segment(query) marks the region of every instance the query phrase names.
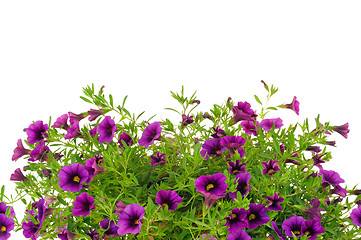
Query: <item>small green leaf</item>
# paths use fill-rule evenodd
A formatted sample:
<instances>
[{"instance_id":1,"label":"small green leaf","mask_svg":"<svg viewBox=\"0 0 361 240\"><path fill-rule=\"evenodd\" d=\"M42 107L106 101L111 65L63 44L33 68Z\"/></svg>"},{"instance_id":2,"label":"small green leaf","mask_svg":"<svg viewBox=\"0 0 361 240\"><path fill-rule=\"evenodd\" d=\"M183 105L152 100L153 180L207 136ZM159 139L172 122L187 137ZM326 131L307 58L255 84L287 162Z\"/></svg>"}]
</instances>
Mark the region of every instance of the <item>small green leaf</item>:
<instances>
[{"instance_id":1,"label":"small green leaf","mask_svg":"<svg viewBox=\"0 0 361 240\"><path fill-rule=\"evenodd\" d=\"M277 108L273 107L268 107L267 110L277 110Z\"/></svg>"},{"instance_id":2,"label":"small green leaf","mask_svg":"<svg viewBox=\"0 0 361 240\"><path fill-rule=\"evenodd\" d=\"M261 105L262 105L262 103L257 95L254 95L255 100Z\"/></svg>"},{"instance_id":3,"label":"small green leaf","mask_svg":"<svg viewBox=\"0 0 361 240\"><path fill-rule=\"evenodd\" d=\"M64 199L59 196L57 198L61 204L62 203L64 205L68 205L68 204Z\"/></svg>"},{"instance_id":4,"label":"small green leaf","mask_svg":"<svg viewBox=\"0 0 361 240\"><path fill-rule=\"evenodd\" d=\"M109 94L109 102L112 107L113 107L113 98L111 94Z\"/></svg>"},{"instance_id":5,"label":"small green leaf","mask_svg":"<svg viewBox=\"0 0 361 240\"><path fill-rule=\"evenodd\" d=\"M92 102L88 99L84 97L80 96L80 98L84 101L89 103L92 104Z\"/></svg>"},{"instance_id":6,"label":"small green leaf","mask_svg":"<svg viewBox=\"0 0 361 240\"><path fill-rule=\"evenodd\" d=\"M0 202L4 201L3 200L5 188L5 185L2 185L1 189L0 198Z\"/></svg>"}]
</instances>

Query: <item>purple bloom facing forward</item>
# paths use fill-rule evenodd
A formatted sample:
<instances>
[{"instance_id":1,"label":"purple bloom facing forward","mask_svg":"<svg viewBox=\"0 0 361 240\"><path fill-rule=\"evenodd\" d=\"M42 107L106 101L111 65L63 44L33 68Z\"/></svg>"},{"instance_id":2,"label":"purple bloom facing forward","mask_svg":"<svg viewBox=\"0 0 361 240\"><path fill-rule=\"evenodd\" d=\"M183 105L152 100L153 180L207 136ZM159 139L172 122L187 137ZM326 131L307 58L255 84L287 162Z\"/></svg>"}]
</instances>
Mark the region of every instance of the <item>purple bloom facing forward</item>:
<instances>
[{"instance_id":1,"label":"purple bloom facing forward","mask_svg":"<svg viewBox=\"0 0 361 240\"><path fill-rule=\"evenodd\" d=\"M263 169L263 174L266 175L273 174L277 172L278 171L280 171L280 168L278 166L278 161L273 161L271 158L270 160L267 164L267 162L262 162L262 166L263 165L265 169Z\"/></svg>"},{"instance_id":2,"label":"purple bloom facing forward","mask_svg":"<svg viewBox=\"0 0 361 240\"><path fill-rule=\"evenodd\" d=\"M231 154L234 154L236 150L238 151L241 156L240 157L242 158L244 154L244 151L242 147L245 143L245 139L243 137L239 136L224 136L226 137L222 138L220 143L224 146L229 150Z\"/></svg>"},{"instance_id":3,"label":"purple bloom facing forward","mask_svg":"<svg viewBox=\"0 0 361 240\"><path fill-rule=\"evenodd\" d=\"M285 104L281 107L293 110L298 116L299 114L299 101L298 103L297 98L298 97L294 96L293 101L289 104Z\"/></svg>"},{"instance_id":4,"label":"purple bloom facing forward","mask_svg":"<svg viewBox=\"0 0 361 240\"><path fill-rule=\"evenodd\" d=\"M149 146L153 144L154 140L158 140L161 136L162 127L160 122L155 122L148 125L143 132L141 137L138 141L139 145L147 148Z\"/></svg>"},{"instance_id":5,"label":"purple bloom facing forward","mask_svg":"<svg viewBox=\"0 0 361 240\"><path fill-rule=\"evenodd\" d=\"M89 230L89 232L84 233L89 236L91 239L92 240L100 240L100 235L95 228L93 231L90 227Z\"/></svg>"},{"instance_id":6,"label":"purple bloom facing forward","mask_svg":"<svg viewBox=\"0 0 361 240\"><path fill-rule=\"evenodd\" d=\"M274 193L273 197L271 196L267 196L267 209L273 211L282 211L283 208L282 207L279 203L283 202L284 200L284 198L283 197L279 197L277 193Z\"/></svg>"},{"instance_id":7,"label":"purple bloom facing forward","mask_svg":"<svg viewBox=\"0 0 361 240\"><path fill-rule=\"evenodd\" d=\"M133 143L134 143L132 138L125 132L123 132L123 133L119 135L119 141L118 139L119 147L119 148L123 148L124 146L122 142L122 140L129 146L133 145Z\"/></svg>"},{"instance_id":8,"label":"purple bloom facing forward","mask_svg":"<svg viewBox=\"0 0 361 240\"><path fill-rule=\"evenodd\" d=\"M338 126L333 126L333 130L336 132L337 132L347 139L348 138L348 134L350 130L349 129L349 124L348 123Z\"/></svg>"},{"instance_id":9,"label":"purple bloom facing forward","mask_svg":"<svg viewBox=\"0 0 361 240\"><path fill-rule=\"evenodd\" d=\"M98 129L99 138L99 142L102 143L106 142L109 143L111 142L114 136L114 134L116 130L116 126L114 121L110 116L106 116L99 125L97 131Z\"/></svg>"},{"instance_id":10,"label":"purple bloom facing forward","mask_svg":"<svg viewBox=\"0 0 361 240\"><path fill-rule=\"evenodd\" d=\"M30 154L30 158L27 160L33 162L38 161L42 162L47 160L48 159L47 154L48 154L50 150L49 147L45 146L45 142L40 142L36 147L36 148L32 150Z\"/></svg>"},{"instance_id":11,"label":"purple bloom facing forward","mask_svg":"<svg viewBox=\"0 0 361 240\"><path fill-rule=\"evenodd\" d=\"M154 157L154 155L150 157L152 161L151 162L151 166L162 165L164 165L166 162L165 156L167 155L163 154L160 154L158 151L157 153Z\"/></svg>"},{"instance_id":12,"label":"purple bloom facing forward","mask_svg":"<svg viewBox=\"0 0 361 240\"><path fill-rule=\"evenodd\" d=\"M296 237L300 237L302 235L301 230L301 229L304 224L305 220L303 217L299 216L295 216L285 220L282 225L282 229L286 230L285 231L285 235L290 236L288 237L293 237L292 232L294 233Z\"/></svg>"},{"instance_id":13,"label":"purple bloom facing forward","mask_svg":"<svg viewBox=\"0 0 361 240\"><path fill-rule=\"evenodd\" d=\"M14 149L14 153L12 157L12 161L16 161L17 160L21 157L25 155L29 155L31 151L30 149L25 149L22 143L22 140L20 139L19 138L17 142L17 147Z\"/></svg>"},{"instance_id":14,"label":"purple bloom facing forward","mask_svg":"<svg viewBox=\"0 0 361 240\"><path fill-rule=\"evenodd\" d=\"M12 181L28 181L28 180L23 174L20 168L18 168L13 172L15 173L11 174L10 179Z\"/></svg>"},{"instance_id":15,"label":"purple bloom facing forward","mask_svg":"<svg viewBox=\"0 0 361 240\"><path fill-rule=\"evenodd\" d=\"M277 129L281 128L283 126L283 122L281 118L276 118L272 119L263 119L260 124L261 128L266 131L269 131L274 125L275 129Z\"/></svg>"},{"instance_id":16,"label":"purple bloom facing forward","mask_svg":"<svg viewBox=\"0 0 361 240\"><path fill-rule=\"evenodd\" d=\"M233 161L228 162L229 167L230 165L229 172L230 174L237 175L239 173L245 172L245 169L246 163L242 163L241 165L240 160L236 160L236 163L232 162Z\"/></svg>"},{"instance_id":17,"label":"purple bloom facing forward","mask_svg":"<svg viewBox=\"0 0 361 240\"><path fill-rule=\"evenodd\" d=\"M81 190L83 185L82 184L82 183L87 181L89 176L89 174L87 170L86 169L85 170L83 165L77 163L73 163L73 164L69 166L69 165L64 166L59 172L59 186L60 186L62 190L66 191L77 192Z\"/></svg>"},{"instance_id":18,"label":"purple bloom facing forward","mask_svg":"<svg viewBox=\"0 0 361 240\"><path fill-rule=\"evenodd\" d=\"M28 134L27 141L30 143L28 144L33 144L37 142L43 141L44 139L48 137L47 131L49 128L47 124L43 124L43 121L38 121L30 125L29 126L26 130L27 136Z\"/></svg>"},{"instance_id":19,"label":"purple bloom facing forward","mask_svg":"<svg viewBox=\"0 0 361 240\"><path fill-rule=\"evenodd\" d=\"M257 204L251 203L249 206L245 220L247 224L247 228L251 229L255 229L255 228L268 222L271 219L265 214L267 213L267 209L261 204Z\"/></svg>"},{"instance_id":20,"label":"purple bloom facing forward","mask_svg":"<svg viewBox=\"0 0 361 240\"><path fill-rule=\"evenodd\" d=\"M243 131L244 130L246 134L251 135L257 136L257 133L258 129L256 129L256 126L254 122L252 121L242 121L240 125L243 127ZM257 123L256 122L257 126L259 125L258 121Z\"/></svg>"},{"instance_id":21,"label":"purple bloom facing forward","mask_svg":"<svg viewBox=\"0 0 361 240\"><path fill-rule=\"evenodd\" d=\"M94 207L94 199L91 195L90 197L86 192L84 192L77 196L75 202L74 200L72 212L74 216L86 216L90 214L90 212Z\"/></svg>"},{"instance_id":22,"label":"purple bloom facing forward","mask_svg":"<svg viewBox=\"0 0 361 240\"><path fill-rule=\"evenodd\" d=\"M237 192L240 192L243 198L250 190L249 181L252 175L247 172L241 172L236 175L236 179L235 183L237 183L236 192L230 192L229 195L233 200L237 198Z\"/></svg>"},{"instance_id":23,"label":"purple bloom facing forward","mask_svg":"<svg viewBox=\"0 0 361 240\"><path fill-rule=\"evenodd\" d=\"M58 117L54 123L51 127L56 128L61 128L65 130L68 130L70 127L67 123L68 118L68 114L64 114L59 117Z\"/></svg>"},{"instance_id":24,"label":"purple bloom facing forward","mask_svg":"<svg viewBox=\"0 0 361 240\"><path fill-rule=\"evenodd\" d=\"M247 233L245 230L241 230L239 229L238 231L234 233L230 233L227 237L227 240L251 240L251 238Z\"/></svg>"},{"instance_id":25,"label":"purple bloom facing forward","mask_svg":"<svg viewBox=\"0 0 361 240\"><path fill-rule=\"evenodd\" d=\"M10 231L12 231L14 228L14 220L11 218L6 216L5 214L1 213L0 214L0 238L1 240L5 240L9 238L11 236Z\"/></svg>"},{"instance_id":26,"label":"purple bloom facing forward","mask_svg":"<svg viewBox=\"0 0 361 240\"><path fill-rule=\"evenodd\" d=\"M170 190L166 191L167 190L161 190L157 192L157 197L155 200L156 202L164 208L166 206L168 206L168 210L171 211L172 211L176 210L177 206L177 204L182 202L182 198L174 191Z\"/></svg>"},{"instance_id":27,"label":"purple bloom facing forward","mask_svg":"<svg viewBox=\"0 0 361 240\"><path fill-rule=\"evenodd\" d=\"M241 208L234 208L229 216L225 218L227 222L226 222L225 226L228 226L229 228L230 229L226 229L231 233L236 233L240 228L244 228L247 227L247 224L245 220L243 219L247 216L247 212L245 209Z\"/></svg>"},{"instance_id":28,"label":"purple bloom facing forward","mask_svg":"<svg viewBox=\"0 0 361 240\"><path fill-rule=\"evenodd\" d=\"M221 173L215 173L217 174L209 175L203 175L199 177L195 180L196 191L204 195L205 199L205 204L207 208L211 207L218 199L223 197L226 196L225 190L229 187L228 186L225 182L226 180L226 176L225 176Z\"/></svg>"},{"instance_id":29,"label":"purple bloom facing forward","mask_svg":"<svg viewBox=\"0 0 361 240\"><path fill-rule=\"evenodd\" d=\"M337 172L330 170L325 170L321 169L319 173L320 177L321 175L323 176L322 180L322 184L325 188L326 187L330 185L337 185L345 182L340 176Z\"/></svg>"},{"instance_id":30,"label":"purple bloom facing forward","mask_svg":"<svg viewBox=\"0 0 361 240\"><path fill-rule=\"evenodd\" d=\"M216 139L211 139L204 141L206 142L202 144L202 149L200 152L202 157L206 157L204 158L208 160L209 156L221 156L223 151L227 148L221 144L221 139L215 138Z\"/></svg>"},{"instance_id":31,"label":"purple bloom facing forward","mask_svg":"<svg viewBox=\"0 0 361 240\"><path fill-rule=\"evenodd\" d=\"M124 208L124 209L119 215L119 219L117 224L118 226L118 231L117 231L119 235L124 235L129 233L134 234L139 233L141 228L142 223L141 220L143 217L145 213L145 209L141 206L136 203L128 205Z\"/></svg>"},{"instance_id":32,"label":"purple bloom facing forward","mask_svg":"<svg viewBox=\"0 0 361 240\"><path fill-rule=\"evenodd\" d=\"M99 223L99 226L103 229L107 229L104 234L104 235L106 238L110 237L114 237L118 236L117 230L118 232L118 227L112 219L111 221L107 218L103 220Z\"/></svg>"},{"instance_id":33,"label":"purple bloom facing forward","mask_svg":"<svg viewBox=\"0 0 361 240\"><path fill-rule=\"evenodd\" d=\"M314 219L312 220L306 220L301 228L301 233L304 235L309 237L308 240L315 240L317 237L317 235L324 233L324 227L322 227L320 222Z\"/></svg>"},{"instance_id":34,"label":"purple bloom facing forward","mask_svg":"<svg viewBox=\"0 0 361 240\"><path fill-rule=\"evenodd\" d=\"M350 217L353 221L353 224L357 226L361 227L361 206L360 206L357 208L353 209L350 215Z\"/></svg>"},{"instance_id":35,"label":"purple bloom facing forward","mask_svg":"<svg viewBox=\"0 0 361 240\"><path fill-rule=\"evenodd\" d=\"M183 113L182 118L182 126L186 126L194 122L194 121L193 118L192 120L193 116L185 115Z\"/></svg>"}]
</instances>

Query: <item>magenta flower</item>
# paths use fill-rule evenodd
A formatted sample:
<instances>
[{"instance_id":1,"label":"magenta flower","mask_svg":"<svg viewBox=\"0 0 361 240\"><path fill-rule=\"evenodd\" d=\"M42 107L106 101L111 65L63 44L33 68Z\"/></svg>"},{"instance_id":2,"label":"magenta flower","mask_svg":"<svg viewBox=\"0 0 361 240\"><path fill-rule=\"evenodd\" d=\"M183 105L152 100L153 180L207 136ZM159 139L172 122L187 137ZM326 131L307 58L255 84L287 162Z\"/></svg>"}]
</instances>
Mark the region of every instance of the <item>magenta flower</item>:
<instances>
[{"instance_id":1,"label":"magenta flower","mask_svg":"<svg viewBox=\"0 0 361 240\"><path fill-rule=\"evenodd\" d=\"M154 155L150 157L152 161L151 160L151 165L152 167L158 165L164 165L166 162L165 156L167 155L163 154L160 154L158 151L154 157Z\"/></svg>"},{"instance_id":2,"label":"magenta flower","mask_svg":"<svg viewBox=\"0 0 361 240\"><path fill-rule=\"evenodd\" d=\"M349 124L348 123L338 126L333 126L333 131L337 132L347 139L349 131L350 131L349 128Z\"/></svg>"},{"instance_id":3,"label":"magenta flower","mask_svg":"<svg viewBox=\"0 0 361 240\"><path fill-rule=\"evenodd\" d=\"M330 190L331 195L332 194L336 194L344 198L347 196L347 191L344 187L343 189L340 185L335 185L333 189Z\"/></svg>"},{"instance_id":4,"label":"magenta flower","mask_svg":"<svg viewBox=\"0 0 361 240\"><path fill-rule=\"evenodd\" d=\"M143 217L145 213L145 209L141 206L136 203L128 205L124 208L124 209L119 215L119 219L117 224L118 226L118 231L117 231L119 235L124 235L129 233L134 234L139 233L141 228L142 223L141 220Z\"/></svg>"},{"instance_id":5,"label":"magenta flower","mask_svg":"<svg viewBox=\"0 0 361 240\"><path fill-rule=\"evenodd\" d=\"M252 121L254 120L253 117L255 113L254 112L251 108L251 106L248 102L244 101L246 102L237 102L239 103L235 106L233 106L232 110L235 115L232 119L234 124L235 123L236 123L243 120Z\"/></svg>"},{"instance_id":6,"label":"magenta flower","mask_svg":"<svg viewBox=\"0 0 361 240\"><path fill-rule=\"evenodd\" d=\"M84 113L79 114L75 114L71 112L68 112L70 124L74 124L75 122L79 123L80 120L84 119L87 115Z\"/></svg>"},{"instance_id":7,"label":"magenta flower","mask_svg":"<svg viewBox=\"0 0 361 240\"><path fill-rule=\"evenodd\" d=\"M213 129L215 132L215 133L211 135L213 138L223 138L225 135L226 137L226 135L225 131L218 126L215 128L214 126Z\"/></svg>"},{"instance_id":8,"label":"magenta flower","mask_svg":"<svg viewBox=\"0 0 361 240\"><path fill-rule=\"evenodd\" d=\"M263 119L260 124L261 128L266 131L269 131L274 126L275 129L278 129L282 127L283 126L283 122L281 118L275 118L273 119Z\"/></svg>"},{"instance_id":9,"label":"magenta flower","mask_svg":"<svg viewBox=\"0 0 361 240\"><path fill-rule=\"evenodd\" d=\"M353 221L353 224L357 226L361 227L361 206L360 206L357 208L353 209L350 215L350 217Z\"/></svg>"},{"instance_id":10,"label":"magenta flower","mask_svg":"<svg viewBox=\"0 0 361 240\"><path fill-rule=\"evenodd\" d=\"M101 143L105 142L110 143L112 140L114 136L114 134L116 130L116 126L114 121L110 116L106 116L99 125L98 127L99 141Z\"/></svg>"},{"instance_id":11,"label":"magenta flower","mask_svg":"<svg viewBox=\"0 0 361 240\"><path fill-rule=\"evenodd\" d=\"M154 140L156 140L160 139L161 135L162 128L160 122L155 122L148 125L143 132L141 137L138 141L138 142L140 146L144 146L146 148L151 145L153 144Z\"/></svg>"},{"instance_id":12,"label":"magenta flower","mask_svg":"<svg viewBox=\"0 0 361 240\"><path fill-rule=\"evenodd\" d=\"M283 202L284 200L284 198L283 197L279 197L277 193L274 193L273 197L271 196L267 196L267 209L273 211L282 211L283 208L282 207L279 203Z\"/></svg>"},{"instance_id":13,"label":"magenta flower","mask_svg":"<svg viewBox=\"0 0 361 240\"><path fill-rule=\"evenodd\" d=\"M263 174L266 175L273 174L277 172L278 171L280 171L280 168L278 166L278 161L273 161L271 158L270 160L267 164L267 162L262 162L262 166L263 165L265 169L263 169Z\"/></svg>"},{"instance_id":14,"label":"magenta flower","mask_svg":"<svg viewBox=\"0 0 361 240\"><path fill-rule=\"evenodd\" d=\"M254 229L261 225L262 225L268 222L271 219L265 214L267 213L267 209L261 204L257 204L251 203L249 206L245 220L247 224L247 228L252 229Z\"/></svg>"},{"instance_id":15,"label":"magenta flower","mask_svg":"<svg viewBox=\"0 0 361 240\"><path fill-rule=\"evenodd\" d=\"M217 138L213 138L215 139L210 139L205 141L202 145L202 149L200 152L201 156L208 160L209 156L221 156L223 151L227 148L221 144L221 139Z\"/></svg>"},{"instance_id":16,"label":"magenta flower","mask_svg":"<svg viewBox=\"0 0 361 240\"><path fill-rule=\"evenodd\" d=\"M84 169L88 171L89 176L88 177L88 181L87 179L86 183L90 183L90 182L94 177L100 173L104 172L105 170L105 168L103 167L99 167L97 162L95 158L91 158L87 160L85 164Z\"/></svg>"},{"instance_id":17,"label":"magenta flower","mask_svg":"<svg viewBox=\"0 0 361 240\"><path fill-rule=\"evenodd\" d=\"M122 201L118 201L117 205L116 203L116 208L113 213L116 214L120 214L124 210L126 206Z\"/></svg>"},{"instance_id":18,"label":"magenta flower","mask_svg":"<svg viewBox=\"0 0 361 240\"><path fill-rule=\"evenodd\" d=\"M180 125L185 126L186 126L194 122L193 118L192 120L193 116L185 115L183 113L182 118L182 124Z\"/></svg>"},{"instance_id":19,"label":"magenta flower","mask_svg":"<svg viewBox=\"0 0 361 240\"><path fill-rule=\"evenodd\" d=\"M89 134L92 138L95 137L98 131L98 126L94 126L90 131L89 129Z\"/></svg>"},{"instance_id":20,"label":"magenta flower","mask_svg":"<svg viewBox=\"0 0 361 240\"><path fill-rule=\"evenodd\" d=\"M104 235L105 239L112 237L114 237L118 236L117 230L118 232L118 227L113 220L110 220L106 218L99 223L100 228L104 229L108 229L104 232Z\"/></svg>"},{"instance_id":21,"label":"magenta flower","mask_svg":"<svg viewBox=\"0 0 361 240\"><path fill-rule=\"evenodd\" d=\"M17 147L15 148L13 152L14 152L13 156L12 157L12 161L16 161L17 160L23 156L25 155L29 155L31 151L30 149L25 149L22 143L22 140L20 139L18 139L17 143Z\"/></svg>"},{"instance_id":22,"label":"magenta flower","mask_svg":"<svg viewBox=\"0 0 361 240\"><path fill-rule=\"evenodd\" d=\"M171 211L172 211L176 210L177 206L177 204L182 202L182 199L175 191L171 190L165 191L167 190L161 190L157 192L157 197L155 200L156 202L164 208L166 206L168 206L168 210Z\"/></svg>"},{"instance_id":23,"label":"magenta flower","mask_svg":"<svg viewBox=\"0 0 361 240\"><path fill-rule=\"evenodd\" d=\"M13 218L15 216L15 212L13 207L11 206L7 206L4 202L0 202L0 215L1 213L6 214L7 209L10 208L10 214Z\"/></svg>"},{"instance_id":24,"label":"magenta flower","mask_svg":"<svg viewBox=\"0 0 361 240\"><path fill-rule=\"evenodd\" d=\"M20 168L18 168L13 172L15 173L11 174L10 179L12 181L25 181L27 182L28 180L23 174Z\"/></svg>"},{"instance_id":25,"label":"magenta flower","mask_svg":"<svg viewBox=\"0 0 361 240\"><path fill-rule=\"evenodd\" d=\"M236 233L240 228L244 228L247 227L247 224L245 220L244 220L247 215L247 211L245 209L241 208L236 208L232 210L231 214L227 217L224 219L228 222L224 225L229 227L227 230L231 233Z\"/></svg>"},{"instance_id":26,"label":"magenta flower","mask_svg":"<svg viewBox=\"0 0 361 240\"><path fill-rule=\"evenodd\" d=\"M28 222L24 221L23 222L22 224L23 234L26 238L31 238L33 240L37 239L39 237L38 233L40 229L40 223L36 223L36 224L31 221L30 217L28 217ZM37 216L35 216L35 219L37 219ZM32 215L36 214L35 213L31 214Z\"/></svg>"},{"instance_id":27,"label":"magenta flower","mask_svg":"<svg viewBox=\"0 0 361 240\"><path fill-rule=\"evenodd\" d=\"M94 199L91 195L90 197L86 192L84 192L77 196L75 202L74 200L72 212L74 216L86 216L90 214L90 212L94 207Z\"/></svg>"},{"instance_id":28,"label":"magenta flower","mask_svg":"<svg viewBox=\"0 0 361 240\"><path fill-rule=\"evenodd\" d=\"M56 128L61 128L65 130L68 130L70 127L67 123L68 118L68 114L64 114L59 117L58 117L54 123L51 127Z\"/></svg>"},{"instance_id":29,"label":"magenta flower","mask_svg":"<svg viewBox=\"0 0 361 240\"><path fill-rule=\"evenodd\" d=\"M45 146L45 142L40 142L36 147L36 148L32 150L30 154L30 158L27 160L33 162L38 161L42 162L47 160L48 159L47 154L48 154L50 150L49 147Z\"/></svg>"},{"instance_id":30,"label":"magenta flower","mask_svg":"<svg viewBox=\"0 0 361 240\"><path fill-rule=\"evenodd\" d=\"M10 231L12 231L14 228L14 220L12 218L8 217L3 213L0 213L0 239L5 240L9 238L11 236Z\"/></svg>"},{"instance_id":31,"label":"magenta flower","mask_svg":"<svg viewBox=\"0 0 361 240\"><path fill-rule=\"evenodd\" d=\"M346 182L340 176L337 172L330 170L322 170L324 169L320 170L319 175L323 177L322 180L322 184L325 188L326 187L330 185L336 185Z\"/></svg>"},{"instance_id":32,"label":"magenta flower","mask_svg":"<svg viewBox=\"0 0 361 240\"><path fill-rule=\"evenodd\" d=\"M254 122L252 121L242 121L240 125L243 127L243 131L244 130L246 134L251 135L257 136L257 133L258 129L256 129L256 126ZM257 123L256 122L257 126L259 125L258 121Z\"/></svg>"},{"instance_id":33,"label":"magenta flower","mask_svg":"<svg viewBox=\"0 0 361 240\"><path fill-rule=\"evenodd\" d=\"M197 192L201 193L205 198L205 206L208 208L212 206L219 198L223 198L226 194L225 191L228 187L229 186L225 183L226 179L226 175L225 177L222 173L215 173L217 174L209 175L203 175L199 177L195 180L195 185Z\"/></svg>"},{"instance_id":34,"label":"magenta flower","mask_svg":"<svg viewBox=\"0 0 361 240\"><path fill-rule=\"evenodd\" d=\"M80 129L79 122L76 121L72 123L70 128L68 129L66 134L64 138L64 139L68 140L66 139L71 139L81 135Z\"/></svg>"},{"instance_id":35,"label":"magenta flower","mask_svg":"<svg viewBox=\"0 0 361 240\"><path fill-rule=\"evenodd\" d=\"M71 165L65 165L59 172L59 185L62 190L66 191L75 192L79 192L82 188L82 183L87 181L89 176L88 170L84 169L84 166L78 163L74 163Z\"/></svg>"},{"instance_id":36,"label":"magenta flower","mask_svg":"<svg viewBox=\"0 0 361 240\"><path fill-rule=\"evenodd\" d=\"M91 109L87 112L89 116L88 120L91 121L97 120L95 119L97 118L104 113L104 111L100 109L99 110L93 109Z\"/></svg>"},{"instance_id":37,"label":"magenta flower","mask_svg":"<svg viewBox=\"0 0 361 240\"><path fill-rule=\"evenodd\" d=\"M297 98L298 97L294 96L293 101L289 104L285 104L281 106L284 108L285 108L293 110L298 116L299 114L299 101L298 103Z\"/></svg>"},{"instance_id":38,"label":"magenta flower","mask_svg":"<svg viewBox=\"0 0 361 240\"><path fill-rule=\"evenodd\" d=\"M312 200L308 203L312 206L311 207L303 210L302 210L304 214L306 214L310 219L314 219L318 221L321 221L320 208L320 203L319 198L316 198Z\"/></svg>"},{"instance_id":39,"label":"magenta flower","mask_svg":"<svg viewBox=\"0 0 361 240\"><path fill-rule=\"evenodd\" d=\"M238 231L234 233L230 233L227 237L227 240L251 240L251 238L247 233L245 230L239 229Z\"/></svg>"},{"instance_id":40,"label":"magenta flower","mask_svg":"<svg viewBox=\"0 0 361 240\"><path fill-rule=\"evenodd\" d=\"M118 139L119 147L119 148L123 148L124 146L122 142L122 140L129 146L133 145L133 143L134 143L132 138L125 132L123 132L123 133L119 135L119 141Z\"/></svg>"},{"instance_id":41,"label":"magenta flower","mask_svg":"<svg viewBox=\"0 0 361 240\"><path fill-rule=\"evenodd\" d=\"M92 240L100 240L100 236L96 229L92 230L93 229L89 228L89 232L84 233L89 236L91 239Z\"/></svg>"},{"instance_id":42,"label":"magenta flower","mask_svg":"<svg viewBox=\"0 0 361 240\"><path fill-rule=\"evenodd\" d=\"M246 163L242 163L241 165L240 160L236 160L236 163L235 163L231 161L228 162L229 167L230 165L229 172L230 174L237 175L239 173L245 172L245 169Z\"/></svg>"},{"instance_id":43,"label":"magenta flower","mask_svg":"<svg viewBox=\"0 0 361 240\"><path fill-rule=\"evenodd\" d=\"M43 121L38 121L34 123L29 125L29 126L26 130L27 136L28 134L27 141L30 143L28 144L33 144L37 142L43 141L44 139L48 137L47 131L49 128L47 124L43 124Z\"/></svg>"},{"instance_id":44,"label":"magenta flower","mask_svg":"<svg viewBox=\"0 0 361 240\"><path fill-rule=\"evenodd\" d=\"M305 220L304 224L301 228L301 232L304 236L308 236L309 237L308 240L315 240L317 239L317 235L324 233L324 227L322 227L320 221L313 219L311 220Z\"/></svg>"},{"instance_id":45,"label":"magenta flower","mask_svg":"<svg viewBox=\"0 0 361 240\"><path fill-rule=\"evenodd\" d=\"M300 237L302 235L301 230L301 229L304 224L305 220L303 217L299 216L295 216L285 220L284 221L281 228L285 230L285 235L290 236L288 237L293 237L292 232L294 233L296 237Z\"/></svg>"},{"instance_id":46,"label":"magenta flower","mask_svg":"<svg viewBox=\"0 0 361 240\"><path fill-rule=\"evenodd\" d=\"M278 227L276 223L277 222L272 221L274 222L271 222L271 226L274 231L278 237L282 240L287 240L283 234Z\"/></svg>"},{"instance_id":47,"label":"magenta flower","mask_svg":"<svg viewBox=\"0 0 361 240\"><path fill-rule=\"evenodd\" d=\"M244 197L250 190L249 181L251 177L251 174L247 172L241 172L237 174L235 178L236 178L235 183L237 183L236 191L234 192L230 192L229 195L233 200L237 198L237 192L240 192L242 197Z\"/></svg>"},{"instance_id":48,"label":"magenta flower","mask_svg":"<svg viewBox=\"0 0 361 240\"><path fill-rule=\"evenodd\" d=\"M245 139L243 137L239 136L226 136L220 140L220 143L228 149L231 155L232 155L235 153L236 149L240 155L241 159L243 157L245 153L242 147L245 143Z\"/></svg>"}]
</instances>

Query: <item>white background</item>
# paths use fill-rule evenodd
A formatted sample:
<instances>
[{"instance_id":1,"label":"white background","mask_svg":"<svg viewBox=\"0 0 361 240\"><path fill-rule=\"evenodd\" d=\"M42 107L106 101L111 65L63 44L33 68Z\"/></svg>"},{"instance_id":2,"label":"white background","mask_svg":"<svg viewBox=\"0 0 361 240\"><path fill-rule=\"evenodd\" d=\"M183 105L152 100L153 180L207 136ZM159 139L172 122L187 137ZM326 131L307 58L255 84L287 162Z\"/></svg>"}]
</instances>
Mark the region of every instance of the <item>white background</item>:
<instances>
[{"instance_id":1,"label":"white background","mask_svg":"<svg viewBox=\"0 0 361 240\"><path fill-rule=\"evenodd\" d=\"M214 103L221 104L230 96L236 101L249 101L255 110L258 106L253 98L253 94L263 95L264 91L260 80L279 86L279 92L273 101L274 105L290 102L295 95L300 103L300 117L289 110L281 110L270 116L284 118L286 124L295 121L303 122L305 118L313 119L320 113L322 122L330 120L332 125L350 124L349 138L345 139L336 133L330 137L337 142L337 148L332 148L334 159L324 168L338 171L350 187L361 182L359 146L361 133L359 115L360 93L359 89L361 58L360 12L361 1L172 1L0 1L0 69L1 91L0 97L1 111L0 117L1 135L0 139L1 183L7 186L6 193L11 193L10 174L17 168L26 165L25 159L12 163L11 158L18 139L25 139L26 135L22 130L34 121L42 120L46 123L51 115L54 120L59 116L70 111L77 113L88 110L90 106L79 98L83 87L94 82L98 88L105 84L105 94L111 93L119 105L125 95L129 95L127 105L128 109L136 113L146 110L146 116L156 114L163 117L170 113L163 108L176 106L168 91L178 91L184 84L186 93L190 95L196 90L201 104L198 109L206 112ZM12 237L18 239L23 238L21 233ZM20 207L14 210L22 217Z\"/></svg>"}]
</instances>

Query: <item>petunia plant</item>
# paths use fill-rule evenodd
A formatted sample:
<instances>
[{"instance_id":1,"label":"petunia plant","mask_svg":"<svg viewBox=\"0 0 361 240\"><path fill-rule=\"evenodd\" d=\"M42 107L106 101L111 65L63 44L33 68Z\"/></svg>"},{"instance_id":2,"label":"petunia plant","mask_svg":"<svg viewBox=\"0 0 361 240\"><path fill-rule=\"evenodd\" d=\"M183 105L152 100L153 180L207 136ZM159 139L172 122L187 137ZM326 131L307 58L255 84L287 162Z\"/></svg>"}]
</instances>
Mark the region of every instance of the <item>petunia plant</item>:
<instances>
[{"instance_id":1,"label":"petunia plant","mask_svg":"<svg viewBox=\"0 0 361 240\"><path fill-rule=\"evenodd\" d=\"M0 239L8 239L14 231L21 231L27 239L208 239L358 239L361 234L361 190L356 187L349 188L340 174L323 165L332 159L331 149L336 146L332 138L335 132L347 139L349 131L348 123L338 126L322 121L318 116L285 126L282 114L299 114L300 104L295 96L291 102L268 106L272 97L279 89L262 81L266 96L262 99L255 95L258 106L253 106L244 99L233 101L230 97L222 104L214 104L210 110L195 112L200 103L195 94L185 97L183 87L180 93L171 92L171 96L179 103L180 107L166 108L176 113L176 121L154 115L149 119L142 119L143 113L135 114L125 107L127 96L119 106L115 104L112 95L105 95L103 87L96 91L94 85L83 88L82 100L91 105L82 113L60 113L57 119L46 122L39 120L29 123L22 138L17 141L11 161L22 161L24 165L9 176L10 180L16 182L16 196L7 196L3 185L0 196ZM22 220L16 214L19 210L11 206L18 201L23 201L25 212Z\"/></svg>"}]
</instances>

